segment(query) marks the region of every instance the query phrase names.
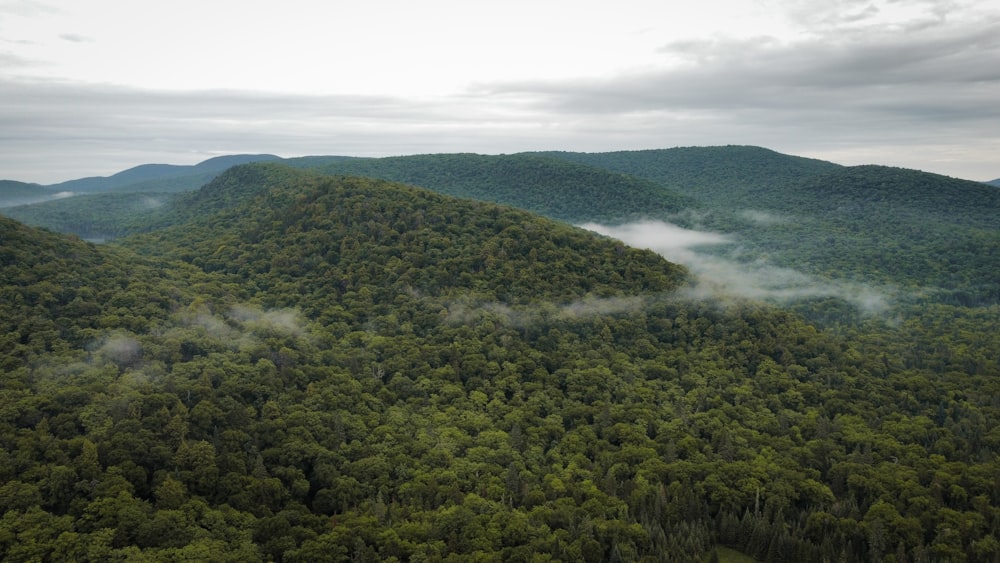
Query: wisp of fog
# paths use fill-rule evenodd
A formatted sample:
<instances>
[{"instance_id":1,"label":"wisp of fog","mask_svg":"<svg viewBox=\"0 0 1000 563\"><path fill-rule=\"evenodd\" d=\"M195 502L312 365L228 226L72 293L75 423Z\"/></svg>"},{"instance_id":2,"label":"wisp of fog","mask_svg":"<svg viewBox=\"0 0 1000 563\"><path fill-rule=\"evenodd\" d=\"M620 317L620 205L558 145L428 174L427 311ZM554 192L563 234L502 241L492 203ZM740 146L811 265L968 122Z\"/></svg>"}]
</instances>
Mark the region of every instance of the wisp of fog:
<instances>
[{"instance_id":1,"label":"wisp of fog","mask_svg":"<svg viewBox=\"0 0 1000 563\"><path fill-rule=\"evenodd\" d=\"M730 235L688 229L662 221L643 221L614 226L593 223L581 224L582 228L617 239L631 246L652 250L668 260L686 266L694 276L693 284L684 291L693 298L737 297L778 302L783 302L822 297L835 297L851 303L865 313L873 314L885 311L888 307L888 299L883 292L856 282L824 279L789 268L770 265L763 258L748 264L697 251L703 247L737 243ZM767 220L777 220L769 215Z\"/></svg>"}]
</instances>

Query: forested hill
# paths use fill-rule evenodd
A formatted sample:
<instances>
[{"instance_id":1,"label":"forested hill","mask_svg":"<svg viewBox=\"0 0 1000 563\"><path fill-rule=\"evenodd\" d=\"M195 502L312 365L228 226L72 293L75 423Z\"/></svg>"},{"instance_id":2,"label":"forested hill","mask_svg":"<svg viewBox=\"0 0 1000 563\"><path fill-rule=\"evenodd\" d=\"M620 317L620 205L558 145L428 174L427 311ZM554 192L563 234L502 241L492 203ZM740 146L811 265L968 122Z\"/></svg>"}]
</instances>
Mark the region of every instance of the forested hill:
<instances>
[{"instance_id":1,"label":"forested hill","mask_svg":"<svg viewBox=\"0 0 1000 563\"><path fill-rule=\"evenodd\" d=\"M689 227L727 233L734 242L711 250L729 261L757 261L830 279L895 286L954 303L978 305L1000 302L1000 231L997 227L998 191L986 185L917 171L877 166L845 167L826 162L785 155L757 147L728 146L585 154L558 152L496 156L448 154L382 158L317 157L290 159L286 163L305 169L402 181L447 194L487 201L501 202L565 221L616 224L638 219L664 219ZM169 225L197 213L215 211L234 202L240 187L254 184L229 175L233 190L190 191L179 194L136 193L106 194L4 209L5 214L28 223L75 234L91 240L105 240ZM245 155L207 161L198 167L214 169L233 162L268 156Z\"/></svg>"},{"instance_id":2,"label":"forested hill","mask_svg":"<svg viewBox=\"0 0 1000 563\"><path fill-rule=\"evenodd\" d=\"M37 184L33 184L7 180L0 180L0 207L7 207L49 200L56 196L58 192L47 189Z\"/></svg>"},{"instance_id":3,"label":"forested hill","mask_svg":"<svg viewBox=\"0 0 1000 563\"><path fill-rule=\"evenodd\" d=\"M782 185L770 185L734 194L728 203L734 211L742 208L767 217L763 224L740 231L744 241L769 254L780 263L831 276L845 276L912 287L936 287L966 303L990 304L1000 302L1000 282L995 273L1000 270L1000 190L983 184L911 170L880 166L856 166L843 168Z\"/></svg>"},{"instance_id":4,"label":"forested hill","mask_svg":"<svg viewBox=\"0 0 1000 563\"><path fill-rule=\"evenodd\" d=\"M144 331L152 323L163 320L169 311L176 308L178 286L193 281L190 277L195 270L162 267L120 249L93 246L78 239L31 228L0 216L0 340L0 365L7 378L1 387L11 391L20 388L14 382L25 375L27 367L51 354L60 355L81 349L114 330Z\"/></svg>"},{"instance_id":5,"label":"forested hill","mask_svg":"<svg viewBox=\"0 0 1000 563\"><path fill-rule=\"evenodd\" d=\"M179 193L130 192L126 193L100 193L77 195L29 205L20 205L2 210L2 214L25 223L75 235L90 241L102 241L148 230L165 222L160 217L173 208L175 200L187 194Z\"/></svg>"},{"instance_id":6,"label":"forested hill","mask_svg":"<svg viewBox=\"0 0 1000 563\"><path fill-rule=\"evenodd\" d=\"M730 546L764 561L994 561L1000 554L1000 403L999 335L995 307L970 310L931 304L920 318L872 323L872 330L833 337L791 314L756 304L697 302L683 291L684 271L653 254L509 207L458 199L376 179L325 176L262 163L229 170L154 231L98 246L0 219L0 554L4 561L424 561L428 560L703 561L716 544Z\"/></svg>"},{"instance_id":7,"label":"forested hill","mask_svg":"<svg viewBox=\"0 0 1000 563\"><path fill-rule=\"evenodd\" d=\"M680 196L649 181L578 164L530 155L490 156L466 154L450 154L370 159L339 157L304 157L284 161L288 165L326 173L365 176L417 185L448 195L506 204L570 222L601 221L616 222L639 218L664 217L686 210L696 210L702 208L696 200ZM4 214L27 223L90 238L112 238L164 225L164 213L176 217L206 204L213 210L219 201L201 201L205 197L222 197L216 189L202 194L194 190L217 176L217 172L165 177L119 188L135 193L98 194L76 198L70 202L57 202L7 209ZM188 191L179 198L171 192ZM159 188L163 193L152 193Z\"/></svg>"},{"instance_id":8,"label":"forested hill","mask_svg":"<svg viewBox=\"0 0 1000 563\"><path fill-rule=\"evenodd\" d=\"M735 201L742 206L753 201L752 192L771 186L778 188L821 174L829 173L839 169L839 165L828 162L783 154L764 148L752 146L719 146L715 147L690 147L597 153L547 152L538 154L585 164L649 180L667 188L692 197L713 207L730 207Z\"/></svg>"},{"instance_id":9,"label":"forested hill","mask_svg":"<svg viewBox=\"0 0 1000 563\"><path fill-rule=\"evenodd\" d=\"M522 154L493 156L470 154L436 154L370 159L338 159L328 163L319 158L289 159L288 164L316 169L325 173L373 177L420 186L448 195L507 204L568 222L599 221L624 221L648 217L662 217L684 210L701 208L699 202L644 179L610 172L605 169L573 163L540 155Z\"/></svg>"},{"instance_id":10,"label":"forested hill","mask_svg":"<svg viewBox=\"0 0 1000 563\"><path fill-rule=\"evenodd\" d=\"M602 153L553 152L540 154L610 170L653 181L660 185L698 200L704 207L712 209L763 209L798 215L821 217L845 212L858 219L878 221L870 215L896 213L908 220L917 221L926 218L952 223L962 227L995 227L997 223L995 210L1000 209L1000 192L978 183L915 170L873 165L846 167L823 161L781 154L764 148L748 146L698 147Z\"/></svg>"},{"instance_id":11,"label":"forested hill","mask_svg":"<svg viewBox=\"0 0 1000 563\"><path fill-rule=\"evenodd\" d=\"M195 190L225 170L234 166L254 162L280 160L278 156L266 154L243 154L222 156L209 159L194 165L144 164L117 173L107 177L90 177L62 182L47 187L55 190L88 193L95 193L111 191L120 192L171 192Z\"/></svg>"},{"instance_id":12,"label":"forested hill","mask_svg":"<svg viewBox=\"0 0 1000 563\"><path fill-rule=\"evenodd\" d=\"M297 279L319 293L341 293L355 287L358 277L374 276L381 303L393 298L383 292L411 290L430 296L449 292L451 288L463 288L485 299L516 303L531 299L574 300L591 293L602 296L614 295L630 287L658 293L680 284L680 270L648 251L636 251L612 240L596 239L590 233L510 208L454 199L422 189L357 177L337 179L272 164L235 167L176 207L189 210L186 219L175 217L169 221L177 225L127 240L127 245L144 253L188 261L210 272L223 272L254 281L258 287L269 287L283 279ZM309 296L295 296L300 305L309 302Z\"/></svg>"},{"instance_id":13,"label":"forested hill","mask_svg":"<svg viewBox=\"0 0 1000 563\"><path fill-rule=\"evenodd\" d=\"M915 224L925 221L945 223L960 228L997 228L1000 224L996 212L1000 207L1000 191L979 182L967 181L914 170L874 165L846 167L779 186L772 186L751 190L743 201L736 200L736 204L776 210L785 213L818 217L847 216L855 220L873 224L884 221L885 216L891 215L897 220Z\"/></svg>"}]
</instances>

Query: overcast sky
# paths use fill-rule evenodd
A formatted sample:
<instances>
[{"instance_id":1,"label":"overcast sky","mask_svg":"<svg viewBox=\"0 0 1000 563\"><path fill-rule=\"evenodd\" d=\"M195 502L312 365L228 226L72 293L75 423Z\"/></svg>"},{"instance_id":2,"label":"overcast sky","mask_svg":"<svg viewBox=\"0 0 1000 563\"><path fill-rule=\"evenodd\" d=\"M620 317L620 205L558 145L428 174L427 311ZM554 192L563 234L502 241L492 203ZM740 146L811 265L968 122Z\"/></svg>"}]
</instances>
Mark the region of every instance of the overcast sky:
<instances>
[{"instance_id":1,"label":"overcast sky","mask_svg":"<svg viewBox=\"0 0 1000 563\"><path fill-rule=\"evenodd\" d=\"M45 183L114 172L146 162L192 164L219 154L267 152L285 156L328 154L371 156L444 152L510 153L531 150L606 151L700 145L750 144L846 164L872 163L908 167L975 180L1000 178L1000 4L994 0L691 0L679 3L660 0L511 0L489 3L460 0L273 1L241 0L0 0L0 178Z\"/></svg>"}]
</instances>

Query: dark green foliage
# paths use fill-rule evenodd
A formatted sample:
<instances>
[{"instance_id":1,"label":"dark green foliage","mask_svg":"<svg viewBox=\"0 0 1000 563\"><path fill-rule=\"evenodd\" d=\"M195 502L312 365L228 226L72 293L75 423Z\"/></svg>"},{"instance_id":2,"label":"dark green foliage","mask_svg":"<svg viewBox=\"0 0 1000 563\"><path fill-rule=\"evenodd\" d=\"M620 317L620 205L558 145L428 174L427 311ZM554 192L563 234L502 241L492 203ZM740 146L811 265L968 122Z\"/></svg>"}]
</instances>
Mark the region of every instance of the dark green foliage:
<instances>
[{"instance_id":1,"label":"dark green foliage","mask_svg":"<svg viewBox=\"0 0 1000 563\"><path fill-rule=\"evenodd\" d=\"M899 286L926 294L922 299L961 305L987 304L1000 302L1000 288L994 273L1000 269L1000 230L994 213L1000 192L988 185L909 170L875 166L843 167L827 162L784 155L760 147L730 146L596 153L529 153L510 155L440 154L385 158L307 157L285 160L295 167L399 181L455 196L511 205L564 221L618 223L639 219L664 219L689 227L725 232L736 243L703 250L737 262L750 262L794 269L821 278ZM176 224L226 208L243 196L247 185L265 186L240 175L264 173L257 169L225 177L210 190L153 198L167 205L150 210L151 195L124 194L115 198L75 199L9 210L8 215L31 224L101 240ZM206 181L226 166L248 160L274 158L263 154L216 158L194 167L143 166L110 177L121 184L115 189L148 190L160 181L162 190L193 189L196 184L175 184L181 178ZM841 314L812 313L810 318L845 318ZM158 175L141 185L124 182Z\"/></svg>"},{"instance_id":2,"label":"dark green foliage","mask_svg":"<svg viewBox=\"0 0 1000 563\"><path fill-rule=\"evenodd\" d=\"M174 194L150 193L91 194L4 209L2 214L30 225L73 234L88 240L104 241L135 232L147 231L173 203L178 196Z\"/></svg>"},{"instance_id":3,"label":"dark green foliage","mask_svg":"<svg viewBox=\"0 0 1000 563\"><path fill-rule=\"evenodd\" d=\"M841 276L926 289L935 288L941 292L937 299L957 304L972 305L1000 302L1000 232L996 210L1000 208L1000 191L982 184L903 169L874 166L860 166L842 169L759 195L762 207L785 219L769 226L744 231L745 239L769 252L778 263L803 268L832 277Z\"/></svg>"},{"instance_id":4,"label":"dark green foliage","mask_svg":"<svg viewBox=\"0 0 1000 563\"><path fill-rule=\"evenodd\" d=\"M842 167L828 162L789 156L757 147L698 147L605 153L541 153L643 178L696 200L713 214L701 220L716 229L733 233L738 237L740 256L767 256L775 265L792 267L828 278L844 278L941 290L940 300L967 305L1000 302L1000 287L995 273L1000 270L1000 224L996 212L1000 205L1000 191L987 185L917 171L879 166Z\"/></svg>"},{"instance_id":5,"label":"dark green foliage","mask_svg":"<svg viewBox=\"0 0 1000 563\"><path fill-rule=\"evenodd\" d=\"M704 561L720 543L764 561L994 561L1000 553L999 425L1000 322L996 306L974 308L935 302L886 322L873 318L835 334L818 330L793 313L747 302L723 307L683 298L684 271L654 255L507 207L454 199L415 188L363 178L329 177L272 165L235 167L160 217L163 227L101 247L0 219L0 339L0 558L7 560L299 561L398 560Z\"/></svg>"},{"instance_id":6,"label":"dark green foliage","mask_svg":"<svg viewBox=\"0 0 1000 563\"><path fill-rule=\"evenodd\" d=\"M200 192L194 208L203 213L216 207L225 211L134 239L130 246L192 263L209 272L224 272L263 289L289 281L310 287L310 295L296 295L295 304L308 307L314 297L324 302L331 296L357 291L364 285L371 286L373 307L387 307L397 292L414 291L427 295L449 295L459 288L480 298L512 304L531 299L570 301L592 293L604 297L618 295L625 287L657 292L676 287L680 271L648 251L636 251L611 240L597 240L587 232L496 205L456 201L427 191L360 178L334 179L272 166L237 168ZM192 239L190 233L211 231L216 234ZM226 208L230 202L241 198L249 203ZM294 184L293 191L278 186L283 182ZM268 303L287 307L294 303Z\"/></svg>"},{"instance_id":7,"label":"dark green foliage","mask_svg":"<svg viewBox=\"0 0 1000 563\"><path fill-rule=\"evenodd\" d=\"M726 146L722 147L686 147L667 149L594 153L547 152L539 154L609 170L652 181L667 188L695 199L713 209L732 207L743 208L759 205L758 195L769 187L777 193L784 186L819 175L834 172L842 167L832 163L781 154L764 148L749 146Z\"/></svg>"},{"instance_id":8,"label":"dark green foliage","mask_svg":"<svg viewBox=\"0 0 1000 563\"><path fill-rule=\"evenodd\" d=\"M572 222L599 221L623 221L648 217L661 217L687 209L696 209L700 204L694 199L681 196L655 183L631 176L609 172L605 169L572 163L540 155L524 154L493 156L470 154L438 154L372 159L338 159L331 163L314 158L302 160L290 159L289 164L321 170L326 173L366 176L417 185L443 194L511 205L560 220Z\"/></svg>"},{"instance_id":9,"label":"dark green foliage","mask_svg":"<svg viewBox=\"0 0 1000 563\"><path fill-rule=\"evenodd\" d=\"M57 196L57 191L51 190L39 185L7 180L0 180L0 208L26 204L49 200Z\"/></svg>"}]
</instances>

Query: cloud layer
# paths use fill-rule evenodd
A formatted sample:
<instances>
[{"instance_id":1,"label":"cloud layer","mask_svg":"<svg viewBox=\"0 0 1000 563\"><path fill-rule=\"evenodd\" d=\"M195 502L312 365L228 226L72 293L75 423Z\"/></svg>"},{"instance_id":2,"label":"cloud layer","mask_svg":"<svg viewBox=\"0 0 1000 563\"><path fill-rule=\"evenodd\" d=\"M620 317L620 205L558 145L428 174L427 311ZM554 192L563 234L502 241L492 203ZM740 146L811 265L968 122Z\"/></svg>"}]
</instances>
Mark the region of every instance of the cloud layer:
<instances>
[{"instance_id":1,"label":"cloud layer","mask_svg":"<svg viewBox=\"0 0 1000 563\"><path fill-rule=\"evenodd\" d=\"M751 144L847 164L876 163L909 167L978 180L1000 177L1000 9L988 1L868 1L760 0L756 3L713 1L696 10L637 0L614 12L572 4L581 31L567 30L558 7L535 9L517 1L503 14L484 14L440 0L421 12L399 6L398 15L426 27L422 40L388 10L379 29L350 28L373 16L362 7L328 15L339 27L317 17L296 34L284 34L285 12L269 14L274 25L247 7L234 22L193 19L207 34L192 39L199 49L174 46L175 59L162 57L166 38L72 26L31 34L0 25L0 178L49 183L94 174L104 175L145 162L188 164L223 153L387 155L461 151L491 153L549 149L599 151L698 145ZM13 2L0 7L27 28L59 11L38 2ZM56 72L94 59L114 57L89 80ZM110 39L129 40L135 64L127 59ZM177 79L177 88L149 87L157 76ZM491 17L522 30L481 27ZM520 39L497 50L497 33ZM270 32L259 46L247 39L264 28Z\"/></svg>"}]
</instances>

